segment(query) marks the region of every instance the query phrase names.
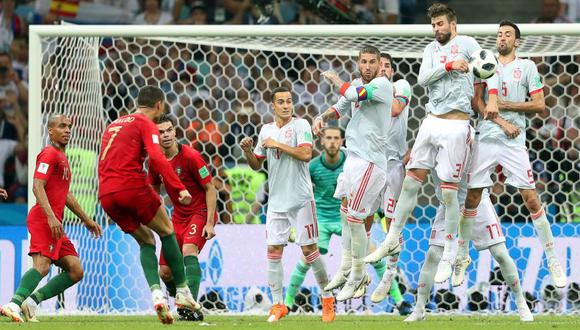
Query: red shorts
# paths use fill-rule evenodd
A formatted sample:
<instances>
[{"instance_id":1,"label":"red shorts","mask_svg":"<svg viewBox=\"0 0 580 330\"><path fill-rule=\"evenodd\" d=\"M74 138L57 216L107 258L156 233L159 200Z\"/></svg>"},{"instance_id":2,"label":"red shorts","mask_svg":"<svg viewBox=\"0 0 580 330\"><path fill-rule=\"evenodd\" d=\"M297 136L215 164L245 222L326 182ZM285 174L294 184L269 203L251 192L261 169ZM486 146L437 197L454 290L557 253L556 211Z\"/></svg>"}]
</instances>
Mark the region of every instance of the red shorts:
<instances>
[{"instance_id":1,"label":"red shorts","mask_svg":"<svg viewBox=\"0 0 580 330\"><path fill-rule=\"evenodd\" d=\"M149 186L126 190L105 195L101 197L100 201L103 209L120 228L126 233L131 233L139 229L141 224L146 225L153 219L161 204L159 195Z\"/></svg>"},{"instance_id":2,"label":"red shorts","mask_svg":"<svg viewBox=\"0 0 580 330\"><path fill-rule=\"evenodd\" d=\"M57 240L52 235L50 228L46 219L29 219L27 221L27 227L30 234L30 242L29 255L38 253L55 261L56 261L66 256L78 256L77 252L73 244L68 237L64 236Z\"/></svg>"},{"instance_id":3,"label":"red shorts","mask_svg":"<svg viewBox=\"0 0 580 330\"><path fill-rule=\"evenodd\" d=\"M207 222L207 218L206 213L202 213L198 214L195 214L190 217L189 221L173 221L174 230L179 247L183 250L183 245L188 244L193 244L197 246L199 252L201 252L207 240L202 235L203 229ZM162 252L161 252L159 263L161 265L167 265ZM217 222L217 212L215 218Z\"/></svg>"}]
</instances>

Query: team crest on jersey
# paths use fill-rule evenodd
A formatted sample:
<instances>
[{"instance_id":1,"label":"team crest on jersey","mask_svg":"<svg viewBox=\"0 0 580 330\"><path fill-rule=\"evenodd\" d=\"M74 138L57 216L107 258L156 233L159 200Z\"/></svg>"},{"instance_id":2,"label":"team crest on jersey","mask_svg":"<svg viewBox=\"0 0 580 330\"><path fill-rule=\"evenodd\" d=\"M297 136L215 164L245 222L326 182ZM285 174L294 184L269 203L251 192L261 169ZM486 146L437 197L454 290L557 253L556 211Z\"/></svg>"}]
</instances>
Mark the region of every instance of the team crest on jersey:
<instances>
[{"instance_id":1,"label":"team crest on jersey","mask_svg":"<svg viewBox=\"0 0 580 330\"><path fill-rule=\"evenodd\" d=\"M285 131L285 138L288 140L292 138L292 130L293 129L289 128Z\"/></svg>"},{"instance_id":2,"label":"team crest on jersey","mask_svg":"<svg viewBox=\"0 0 580 330\"><path fill-rule=\"evenodd\" d=\"M179 176L180 176L182 172L182 168L180 167L176 167L175 171L178 177Z\"/></svg>"},{"instance_id":3,"label":"team crest on jersey","mask_svg":"<svg viewBox=\"0 0 580 330\"><path fill-rule=\"evenodd\" d=\"M49 251L52 253L54 249L54 245L52 244L50 244L49 247Z\"/></svg>"},{"instance_id":4,"label":"team crest on jersey","mask_svg":"<svg viewBox=\"0 0 580 330\"><path fill-rule=\"evenodd\" d=\"M513 79L516 80L520 80L522 75L522 72L520 68L517 68L513 70Z\"/></svg>"},{"instance_id":5,"label":"team crest on jersey","mask_svg":"<svg viewBox=\"0 0 580 330\"><path fill-rule=\"evenodd\" d=\"M457 55L459 51L459 49L458 45L452 45L451 48L451 54L453 55Z\"/></svg>"}]
</instances>

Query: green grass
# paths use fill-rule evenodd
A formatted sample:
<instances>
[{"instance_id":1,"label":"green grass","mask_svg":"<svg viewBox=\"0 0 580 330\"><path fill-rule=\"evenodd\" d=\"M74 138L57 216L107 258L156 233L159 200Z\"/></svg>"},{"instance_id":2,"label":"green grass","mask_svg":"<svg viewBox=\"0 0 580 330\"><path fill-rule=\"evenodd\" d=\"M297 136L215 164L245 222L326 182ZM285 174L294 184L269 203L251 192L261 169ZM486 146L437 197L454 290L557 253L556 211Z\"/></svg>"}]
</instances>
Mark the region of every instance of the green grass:
<instances>
[{"instance_id":1,"label":"green grass","mask_svg":"<svg viewBox=\"0 0 580 330\"><path fill-rule=\"evenodd\" d=\"M431 316L425 321L419 323L407 324L402 322L403 317L387 316L338 316L335 322L331 324L323 324L317 316L290 316L283 319L278 323L272 324L265 322L266 317L250 316L207 316L205 323L177 322L171 328L197 328L202 329L206 327L218 329L274 329L278 330L289 329L310 330L323 329L336 330L347 329L357 330L378 329L382 330L395 329L418 329L441 330L446 329L469 330L484 330L488 329L499 330L538 329L546 330L555 329L580 329L580 316L536 316L534 323L521 323L516 316L479 316L475 317L461 316ZM167 329L167 326L160 324L154 316L57 316L39 318L41 323L16 324L5 318L0 319L0 329L24 329L24 328L65 330L122 329Z\"/></svg>"}]
</instances>

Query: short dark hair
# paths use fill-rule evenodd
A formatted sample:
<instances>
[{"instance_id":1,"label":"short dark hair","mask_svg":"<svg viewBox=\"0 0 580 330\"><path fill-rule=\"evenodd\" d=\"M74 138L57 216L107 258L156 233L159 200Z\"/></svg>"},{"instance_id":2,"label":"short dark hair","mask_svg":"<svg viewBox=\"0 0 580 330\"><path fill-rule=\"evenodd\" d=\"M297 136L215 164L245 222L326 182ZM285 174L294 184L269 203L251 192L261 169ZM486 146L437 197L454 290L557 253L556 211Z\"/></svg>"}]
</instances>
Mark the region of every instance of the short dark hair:
<instances>
[{"instance_id":1,"label":"short dark hair","mask_svg":"<svg viewBox=\"0 0 580 330\"><path fill-rule=\"evenodd\" d=\"M516 39L520 39L521 35L519 27L514 23L511 21L507 20L503 20L499 23L499 27L508 26L512 27L515 31L515 35Z\"/></svg>"},{"instance_id":2,"label":"short dark hair","mask_svg":"<svg viewBox=\"0 0 580 330\"><path fill-rule=\"evenodd\" d=\"M377 59L380 59L381 53L379 49L371 45L364 45L360 48L358 57L360 60L361 55L364 54L371 54L376 55Z\"/></svg>"},{"instance_id":3,"label":"short dark hair","mask_svg":"<svg viewBox=\"0 0 580 330\"><path fill-rule=\"evenodd\" d=\"M343 129L338 126L327 126L322 128L322 135L324 136L326 131L329 130L338 130L340 133L341 138L344 138L344 133Z\"/></svg>"},{"instance_id":4,"label":"short dark hair","mask_svg":"<svg viewBox=\"0 0 580 330\"><path fill-rule=\"evenodd\" d=\"M429 7L427 11L427 15L428 17L433 18L445 15L447 18L449 22L455 21L456 22L457 21L457 17L455 11L450 7L445 4L441 3L434 3Z\"/></svg>"},{"instance_id":5,"label":"short dark hair","mask_svg":"<svg viewBox=\"0 0 580 330\"><path fill-rule=\"evenodd\" d=\"M279 86L275 88L274 88L271 93L271 101L272 103L275 101L277 92L278 93L282 93L286 92L291 93L291 90L285 86Z\"/></svg>"},{"instance_id":6,"label":"short dark hair","mask_svg":"<svg viewBox=\"0 0 580 330\"><path fill-rule=\"evenodd\" d=\"M10 60L12 60L12 57L10 53L8 52L0 52L0 57L5 56L3 57L7 57Z\"/></svg>"},{"instance_id":7,"label":"short dark hair","mask_svg":"<svg viewBox=\"0 0 580 330\"><path fill-rule=\"evenodd\" d=\"M156 122L156 124L161 124L167 122L171 123L174 127L176 126L176 122L174 118L170 115L166 114L163 114Z\"/></svg>"},{"instance_id":8,"label":"short dark hair","mask_svg":"<svg viewBox=\"0 0 580 330\"><path fill-rule=\"evenodd\" d=\"M153 108L157 102L165 101L165 96L162 90L155 86L145 86L140 89L139 94L137 98L137 106L148 107Z\"/></svg>"}]
</instances>

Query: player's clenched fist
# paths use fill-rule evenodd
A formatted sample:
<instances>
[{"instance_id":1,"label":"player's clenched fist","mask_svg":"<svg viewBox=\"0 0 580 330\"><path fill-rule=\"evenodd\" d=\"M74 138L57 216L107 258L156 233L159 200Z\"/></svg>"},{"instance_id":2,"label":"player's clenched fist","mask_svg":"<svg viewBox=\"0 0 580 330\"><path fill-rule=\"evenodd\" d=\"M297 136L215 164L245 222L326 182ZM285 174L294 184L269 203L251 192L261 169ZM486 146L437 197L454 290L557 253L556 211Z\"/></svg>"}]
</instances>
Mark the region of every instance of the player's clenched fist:
<instances>
[{"instance_id":1,"label":"player's clenched fist","mask_svg":"<svg viewBox=\"0 0 580 330\"><path fill-rule=\"evenodd\" d=\"M186 190L183 190L179 192L179 202L184 205L188 205L191 203L192 199L192 197L190 193Z\"/></svg>"},{"instance_id":2,"label":"player's clenched fist","mask_svg":"<svg viewBox=\"0 0 580 330\"><path fill-rule=\"evenodd\" d=\"M451 66L452 70L453 70L466 73L467 72L469 71L469 66L467 62L465 60L461 59L459 60L453 61Z\"/></svg>"},{"instance_id":3,"label":"player's clenched fist","mask_svg":"<svg viewBox=\"0 0 580 330\"><path fill-rule=\"evenodd\" d=\"M240 147L245 151L251 151L251 149L253 146L253 139L249 137L244 137L240 142Z\"/></svg>"},{"instance_id":4,"label":"player's clenched fist","mask_svg":"<svg viewBox=\"0 0 580 330\"><path fill-rule=\"evenodd\" d=\"M320 116L319 116L315 118L313 124L313 133L318 136L320 136L322 133L322 129L324 125L324 121L322 117Z\"/></svg>"}]
</instances>

